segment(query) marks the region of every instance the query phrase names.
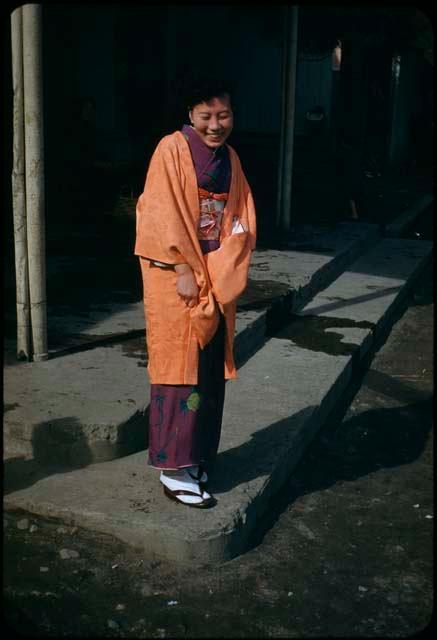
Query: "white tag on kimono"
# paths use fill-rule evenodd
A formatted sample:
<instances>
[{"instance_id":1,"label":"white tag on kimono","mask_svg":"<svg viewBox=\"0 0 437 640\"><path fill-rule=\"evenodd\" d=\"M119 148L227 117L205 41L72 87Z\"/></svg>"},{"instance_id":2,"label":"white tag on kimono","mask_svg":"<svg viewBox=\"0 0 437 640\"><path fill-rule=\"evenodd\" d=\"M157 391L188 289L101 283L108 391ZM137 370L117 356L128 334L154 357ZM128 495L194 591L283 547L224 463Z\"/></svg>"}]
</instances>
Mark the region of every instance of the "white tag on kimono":
<instances>
[{"instance_id":1,"label":"white tag on kimono","mask_svg":"<svg viewBox=\"0 0 437 640\"><path fill-rule=\"evenodd\" d=\"M234 216L232 226L231 235L232 235L245 232L246 230L242 224L241 223L238 217Z\"/></svg>"}]
</instances>

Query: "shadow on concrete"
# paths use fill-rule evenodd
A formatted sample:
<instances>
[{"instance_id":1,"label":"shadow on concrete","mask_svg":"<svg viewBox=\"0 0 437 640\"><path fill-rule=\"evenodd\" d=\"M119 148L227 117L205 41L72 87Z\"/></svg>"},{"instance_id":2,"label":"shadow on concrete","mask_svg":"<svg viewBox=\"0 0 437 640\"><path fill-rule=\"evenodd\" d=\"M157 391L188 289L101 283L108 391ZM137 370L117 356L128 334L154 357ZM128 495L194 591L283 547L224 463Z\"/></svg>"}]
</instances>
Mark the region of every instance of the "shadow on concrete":
<instances>
[{"instance_id":1,"label":"shadow on concrete","mask_svg":"<svg viewBox=\"0 0 437 640\"><path fill-rule=\"evenodd\" d=\"M311 308L310 313L314 315L348 307L365 302L400 292L403 287L404 286L401 285L397 286L382 288L372 293L360 295L353 298L346 299L338 298L334 299L337 301L318 306L320 307Z\"/></svg>"},{"instance_id":2,"label":"shadow on concrete","mask_svg":"<svg viewBox=\"0 0 437 640\"><path fill-rule=\"evenodd\" d=\"M377 371L369 370L365 385L396 400L411 403L407 406L369 411L347 420L331 434L333 417L320 431L314 444L310 445L312 451L329 449L335 457L335 465L329 482L322 481L314 484L314 478L321 474L309 474L305 481L309 483L304 493L324 489L341 480L352 479L375 471L383 467L407 464L419 457L422 452L432 424L429 418L432 414L432 397L401 381ZM248 442L219 454L213 468L209 485L212 492L224 493L241 484L246 483L262 475L270 476L276 460L281 456L287 439L292 439L296 431L302 429L302 423L310 421L317 407L311 406L289 417L276 422L253 434ZM352 465L349 469L350 456L345 454L341 443L345 438L348 442L359 436L363 424L366 431L366 440L360 442ZM296 447L300 446L304 436L296 438ZM324 466L322 458L315 466ZM422 418L418 421L417 414Z\"/></svg>"},{"instance_id":3,"label":"shadow on concrete","mask_svg":"<svg viewBox=\"0 0 437 640\"><path fill-rule=\"evenodd\" d=\"M33 458L29 459L19 456L11 458L5 460L3 469L4 491L5 495L31 486L40 480L56 473L63 473L88 466L92 461L92 455L81 426L77 419L73 417L67 417L56 419L36 425L34 429L31 442L32 446Z\"/></svg>"},{"instance_id":4,"label":"shadow on concrete","mask_svg":"<svg viewBox=\"0 0 437 640\"><path fill-rule=\"evenodd\" d=\"M60 345L70 346L77 343L77 337L73 334L82 334L84 328L89 331L93 324L113 315L115 304L119 313L142 300L142 284L138 257L133 254L135 234L134 219L122 220L109 218L104 220L96 213L95 220L81 220L74 224L55 227L54 237L47 233L47 267L48 335L49 348L59 349ZM12 340L16 340L15 272L13 254L5 264L4 308L5 312L5 335Z\"/></svg>"},{"instance_id":5,"label":"shadow on concrete","mask_svg":"<svg viewBox=\"0 0 437 640\"><path fill-rule=\"evenodd\" d=\"M66 417L43 422L34 426L31 443L32 449L32 459L21 456L5 459L4 464L4 495L29 487L40 480L51 475L69 472L83 468L94 463L124 457L148 448L148 436L149 406L137 411L123 424L119 426L117 442L105 441L102 436L90 445L89 436L75 417Z\"/></svg>"},{"instance_id":6,"label":"shadow on concrete","mask_svg":"<svg viewBox=\"0 0 437 640\"><path fill-rule=\"evenodd\" d=\"M296 432L302 429L302 424L310 420L316 410L317 406L310 406L286 418L274 423L254 433L248 441L241 445L220 453L213 467L208 487L214 493L224 493L241 484L247 483L260 476L269 477L278 457L282 457L286 440L292 440Z\"/></svg>"}]
</instances>

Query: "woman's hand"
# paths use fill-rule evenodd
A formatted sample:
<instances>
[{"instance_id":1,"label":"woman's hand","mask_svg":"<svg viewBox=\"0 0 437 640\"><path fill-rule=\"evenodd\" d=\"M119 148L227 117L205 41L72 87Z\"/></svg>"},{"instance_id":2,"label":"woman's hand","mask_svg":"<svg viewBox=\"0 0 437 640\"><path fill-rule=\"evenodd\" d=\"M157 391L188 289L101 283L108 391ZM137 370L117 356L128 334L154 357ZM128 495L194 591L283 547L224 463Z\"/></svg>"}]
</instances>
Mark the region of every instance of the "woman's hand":
<instances>
[{"instance_id":1,"label":"woman's hand","mask_svg":"<svg viewBox=\"0 0 437 640\"><path fill-rule=\"evenodd\" d=\"M191 268L188 264L179 264L174 267L177 274L177 291L179 295L185 302L188 307L195 307L198 303L198 286Z\"/></svg>"}]
</instances>

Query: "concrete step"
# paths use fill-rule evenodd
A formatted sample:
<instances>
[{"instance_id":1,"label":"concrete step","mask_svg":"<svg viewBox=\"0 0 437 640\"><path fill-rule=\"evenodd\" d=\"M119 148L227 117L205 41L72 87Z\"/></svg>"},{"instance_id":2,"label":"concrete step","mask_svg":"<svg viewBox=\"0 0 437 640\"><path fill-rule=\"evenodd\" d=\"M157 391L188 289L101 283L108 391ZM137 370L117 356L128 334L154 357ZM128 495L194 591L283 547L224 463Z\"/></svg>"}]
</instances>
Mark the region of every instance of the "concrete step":
<instances>
[{"instance_id":1,"label":"concrete step","mask_svg":"<svg viewBox=\"0 0 437 640\"><path fill-rule=\"evenodd\" d=\"M239 299L239 310L244 311L269 307L271 303L286 294L303 301L307 299L307 294L317 289L319 281L326 282L336 276L378 236L376 225L345 223L332 230L327 227L300 226L296 241L289 244L292 251L259 249L254 252L249 276L249 284L246 291ZM118 295L121 299L126 292L112 290L113 299L105 302L91 303L84 309L79 310L76 306L48 306L48 316L49 350L50 357L65 353L67 346L96 346L114 337L118 338L137 336L144 328L144 313L142 301L127 303L113 301ZM77 270L78 266L74 261L66 261L61 258L50 266L53 271ZM94 270L91 258L82 263L82 278ZM238 317L244 320L245 313L240 313Z\"/></svg>"},{"instance_id":2,"label":"concrete step","mask_svg":"<svg viewBox=\"0 0 437 640\"><path fill-rule=\"evenodd\" d=\"M55 461L78 464L108 460L144 449L146 445L146 423L150 388L145 369L146 364L143 303L100 305L84 314L53 310L49 315L50 326L62 331L69 349L65 349L61 340L48 361L39 363L21 363L5 367L5 382L4 453L6 457L20 453L45 464ZM276 325L293 310L297 311L318 291L329 284L352 261L378 238L377 226L348 223L340 226L334 231L306 228L295 239L290 250L258 250L254 253L247 290L240 298L236 327L235 356L239 365L246 361L264 341L267 328Z\"/></svg>"},{"instance_id":3,"label":"concrete step","mask_svg":"<svg viewBox=\"0 0 437 640\"><path fill-rule=\"evenodd\" d=\"M166 558L178 563L206 563L222 561L236 556L244 550L250 535L269 503L301 458L305 450L347 388L355 367L367 357L382 334L389 329L399 306L431 257L433 244L423 241L386 239L379 242L301 310L287 326L273 336L240 368L238 380L227 385L223 431L218 459L210 474L209 488L219 502L213 509L205 511L191 509L167 500L164 496L155 470L147 466L145 450L122 458L69 470L42 470L31 460L5 460L5 508L21 508L37 514L60 517L70 524L75 524L113 535L138 549L149 557Z\"/></svg>"}]
</instances>

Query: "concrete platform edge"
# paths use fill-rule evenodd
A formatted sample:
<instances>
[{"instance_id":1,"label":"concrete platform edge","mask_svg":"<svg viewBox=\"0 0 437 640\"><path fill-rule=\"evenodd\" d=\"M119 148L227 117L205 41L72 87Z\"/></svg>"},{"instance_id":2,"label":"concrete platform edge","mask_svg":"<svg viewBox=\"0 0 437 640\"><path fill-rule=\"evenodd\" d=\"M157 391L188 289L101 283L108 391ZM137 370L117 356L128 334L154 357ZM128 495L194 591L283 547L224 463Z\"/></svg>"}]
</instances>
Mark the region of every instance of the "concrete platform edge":
<instances>
[{"instance_id":1,"label":"concrete platform edge","mask_svg":"<svg viewBox=\"0 0 437 640\"><path fill-rule=\"evenodd\" d=\"M280 296L266 308L259 311L254 319L247 322L243 329L239 331L235 337L234 353L237 367L241 367L266 341L266 331L286 321L290 314L296 312L306 305L317 293L331 284L351 263L359 257L376 241L381 237L376 225L368 225L367 233L356 240L345 250L314 272L306 284L296 289L289 289L285 295ZM140 409L136 408L127 414L119 423L107 426L111 433L110 437L98 439L93 425L81 424L81 438L86 443L87 462L104 462L136 452L144 448L144 425L147 418L148 405ZM21 455L32 456L32 424L27 424L21 428L16 425L8 425L6 420L5 425L4 437L11 441L11 448ZM50 460L51 450L53 450L54 458L58 459L61 452L58 441L48 438L46 444L47 460ZM76 459L80 457L83 446L74 447L74 443L70 442L68 456ZM113 343L115 337L111 336L107 339ZM93 432L88 438L87 431Z\"/></svg>"}]
</instances>

